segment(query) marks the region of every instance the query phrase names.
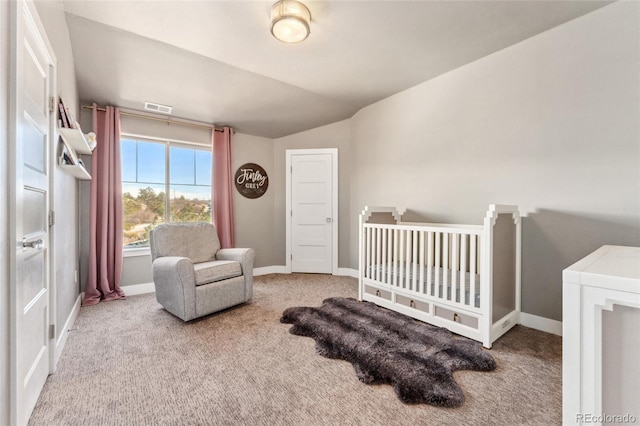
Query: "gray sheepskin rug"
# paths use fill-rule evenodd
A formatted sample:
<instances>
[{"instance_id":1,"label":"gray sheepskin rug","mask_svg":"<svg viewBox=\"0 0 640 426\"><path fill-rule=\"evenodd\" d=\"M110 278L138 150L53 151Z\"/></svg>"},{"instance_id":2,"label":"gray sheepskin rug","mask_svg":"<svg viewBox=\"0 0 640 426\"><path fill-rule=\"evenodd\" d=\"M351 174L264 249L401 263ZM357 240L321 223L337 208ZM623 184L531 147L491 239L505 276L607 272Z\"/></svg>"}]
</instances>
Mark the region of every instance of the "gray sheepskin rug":
<instances>
[{"instance_id":1,"label":"gray sheepskin rug","mask_svg":"<svg viewBox=\"0 0 640 426\"><path fill-rule=\"evenodd\" d=\"M477 343L466 338L456 337L446 329L427 324L368 302L360 302L351 298L329 298L324 300L321 307L294 307L284 310L280 322L293 325L289 331L295 335L311 337L316 341L316 351L326 358L347 360L352 363L360 381L369 384L391 384L400 400L408 404L424 403L444 407L458 407L464 403L464 395L451 374L457 370L491 371L497 367L492 356Z\"/></svg>"}]
</instances>

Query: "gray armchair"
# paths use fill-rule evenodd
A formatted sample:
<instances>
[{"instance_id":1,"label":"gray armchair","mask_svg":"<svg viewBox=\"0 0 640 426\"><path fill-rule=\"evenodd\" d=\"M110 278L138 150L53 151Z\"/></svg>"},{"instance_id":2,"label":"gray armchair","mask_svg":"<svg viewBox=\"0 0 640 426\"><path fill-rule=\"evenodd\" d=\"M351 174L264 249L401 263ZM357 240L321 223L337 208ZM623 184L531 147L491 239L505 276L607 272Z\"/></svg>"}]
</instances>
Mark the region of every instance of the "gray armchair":
<instances>
[{"instance_id":1,"label":"gray armchair","mask_svg":"<svg viewBox=\"0 0 640 426\"><path fill-rule=\"evenodd\" d=\"M150 234L153 276L156 292L156 299L166 310L185 321L207 315L250 300L253 292L253 276L254 250L249 248L221 249L215 226L210 223L168 223L157 226Z\"/></svg>"}]
</instances>

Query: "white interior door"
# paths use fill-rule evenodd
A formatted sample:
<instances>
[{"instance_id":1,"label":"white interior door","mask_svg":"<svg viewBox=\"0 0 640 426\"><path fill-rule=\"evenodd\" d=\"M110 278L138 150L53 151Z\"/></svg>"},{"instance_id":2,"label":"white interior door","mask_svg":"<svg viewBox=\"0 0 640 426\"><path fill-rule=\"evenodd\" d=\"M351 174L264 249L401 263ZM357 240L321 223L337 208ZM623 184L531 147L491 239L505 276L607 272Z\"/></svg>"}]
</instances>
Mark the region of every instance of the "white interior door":
<instances>
[{"instance_id":1,"label":"white interior door","mask_svg":"<svg viewBox=\"0 0 640 426\"><path fill-rule=\"evenodd\" d=\"M290 259L292 272L321 273L332 273L334 258L334 227L336 226L334 214L334 166L332 153L297 153L290 156L291 232L290 231L291 249Z\"/></svg>"},{"instance_id":2,"label":"white interior door","mask_svg":"<svg viewBox=\"0 0 640 426\"><path fill-rule=\"evenodd\" d=\"M49 225L48 221L50 173L49 151L52 144L51 136L53 123L50 116L52 75L54 71L54 60L33 5L29 2L16 2L13 9L14 37L16 55L13 60L12 81L15 85L12 101L12 112L13 166L12 204L15 235L15 259L12 284L12 383L12 424L26 424L50 370L49 301Z\"/></svg>"}]
</instances>

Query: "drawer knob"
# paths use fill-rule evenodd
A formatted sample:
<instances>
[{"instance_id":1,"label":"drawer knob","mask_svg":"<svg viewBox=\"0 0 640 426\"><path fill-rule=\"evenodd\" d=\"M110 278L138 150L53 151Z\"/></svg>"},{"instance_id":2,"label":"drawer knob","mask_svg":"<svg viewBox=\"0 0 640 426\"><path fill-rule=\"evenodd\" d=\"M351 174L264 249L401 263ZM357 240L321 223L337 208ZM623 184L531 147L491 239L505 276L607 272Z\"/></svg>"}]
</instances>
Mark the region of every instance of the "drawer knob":
<instances>
[{"instance_id":1,"label":"drawer knob","mask_svg":"<svg viewBox=\"0 0 640 426\"><path fill-rule=\"evenodd\" d=\"M375 296L376 295L378 297L380 297L380 290L376 290Z\"/></svg>"},{"instance_id":2,"label":"drawer knob","mask_svg":"<svg viewBox=\"0 0 640 426\"><path fill-rule=\"evenodd\" d=\"M412 308L416 308L414 307L416 306L414 300L410 300L409 306Z\"/></svg>"},{"instance_id":3,"label":"drawer knob","mask_svg":"<svg viewBox=\"0 0 640 426\"><path fill-rule=\"evenodd\" d=\"M459 322L459 315L456 313L454 313L453 317L453 321L455 322Z\"/></svg>"}]
</instances>

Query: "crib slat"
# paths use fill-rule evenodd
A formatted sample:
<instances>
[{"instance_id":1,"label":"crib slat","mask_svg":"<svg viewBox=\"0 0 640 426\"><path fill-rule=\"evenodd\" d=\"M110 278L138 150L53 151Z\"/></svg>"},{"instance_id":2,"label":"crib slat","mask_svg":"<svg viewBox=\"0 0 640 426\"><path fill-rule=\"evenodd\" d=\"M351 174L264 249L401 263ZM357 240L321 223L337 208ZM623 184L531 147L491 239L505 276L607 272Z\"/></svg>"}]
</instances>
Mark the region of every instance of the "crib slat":
<instances>
[{"instance_id":1,"label":"crib slat","mask_svg":"<svg viewBox=\"0 0 640 426\"><path fill-rule=\"evenodd\" d=\"M405 249L407 254L406 258L407 264L405 272L404 281L402 288L406 288L409 287L409 275L411 272L411 239L413 236L413 231L407 231L407 245Z\"/></svg>"},{"instance_id":2,"label":"crib slat","mask_svg":"<svg viewBox=\"0 0 640 426\"><path fill-rule=\"evenodd\" d=\"M435 270L434 289L434 295L437 297L441 297L445 294L442 291L440 276L441 270L442 270L440 262L441 254L441 249L440 251L441 243L441 233L436 231L435 236L435 261L434 266Z\"/></svg>"},{"instance_id":3,"label":"crib slat","mask_svg":"<svg viewBox=\"0 0 640 426\"><path fill-rule=\"evenodd\" d=\"M372 272L370 268L371 264L370 258L371 254L371 250L370 246L371 240L370 236L371 230L368 226L366 229L365 227L365 269L364 274L365 272L365 277L370 278L371 278L372 274Z\"/></svg>"},{"instance_id":4,"label":"crib slat","mask_svg":"<svg viewBox=\"0 0 640 426\"><path fill-rule=\"evenodd\" d=\"M462 233L461 238L461 255L460 278L460 286L461 302L466 305L469 305L469 298L467 295L466 275L467 267L467 235Z\"/></svg>"},{"instance_id":5,"label":"crib slat","mask_svg":"<svg viewBox=\"0 0 640 426\"><path fill-rule=\"evenodd\" d=\"M404 273L404 255L405 257L404 249L404 245L406 230L400 230L399 233L400 233L399 252L398 272L395 278L395 286L400 287L402 286L403 279Z\"/></svg>"},{"instance_id":6,"label":"crib slat","mask_svg":"<svg viewBox=\"0 0 640 426\"><path fill-rule=\"evenodd\" d=\"M391 286L392 282L392 275L393 267L392 263L394 258L393 252L394 248L394 235L395 231L393 229L389 229L389 237L388 258L388 271L390 275L388 281L388 282Z\"/></svg>"},{"instance_id":7,"label":"crib slat","mask_svg":"<svg viewBox=\"0 0 640 426\"><path fill-rule=\"evenodd\" d=\"M380 246L381 240L380 236L381 232L381 228L376 228L376 234L375 239L376 243L375 250L376 256L375 263L377 267L376 268L376 275L375 279L376 281L380 281L381 259Z\"/></svg>"},{"instance_id":8,"label":"crib slat","mask_svg":"<svg viewBox=\"0 0 640 426\"><path fill-rule=\"evenodd\" d=\"M475 303L476 271L477 236L473 235L470 235L470 305L475 307Z\"/></svg>"},{"instance_id":9,"label":"crib slat","mask_svg":"<svg viewBox=\"0 0 640 426\"><path fill-rule=\"evenodd\" d=\"M392 281L389 283L395 286L397 285L398 269L398 235L399 231L395 228L393 231L393 274Z\"/></svg>"},{"instance_id":10,"label":"crib slat","mask_svg":"<svg viewBox=\"0 0 640 426\"><path fill-rule=\"evenodd\" d=\"M387 266L386 262L387 262L386 256L387 252L387 230L382 228L381 255L381 282L388 283L387 279L388 275Z\"/></svg>"},{"instance_id":11,"label":"crib slat","mask_svg":"<svg viewBox=\"0 0 640 426\"><path fill-rule=\"evenodd\" d=\"M419 276L418 287L417 291L420 293L424 293L424 285L425 281L424 276L425 267L424 263L425 259L425 252L424 254L425 246L425 232L420 230L420 245L419 264L420 278Z\"/></svg>"},{"instance_id":12,"label":"crib slat","mask_svg":"<svg viewBox=\"0 0 640 426\"><path fill-rule=\"evenodd\" d=\"M452 245L451 248L451 282L452 300L460 303L460 299L456 297L457 293L458 263L458 234L453 233L455 234L451 234Z\"/></svg>"},{"instance_id":13,"label":"crib slat","mask_svg":"<svg viewBox=\"0 0 640 426\"><path fill-rule=\"evenodd\" d=\"M388 247L387 264L388 268L387 270L389 275L387 281L387 283L391 285L392 281L392 268L393 252L394 230L389 228L388 233Z\"/></svg>"},{"instance_id":14,"label":"crib slat","mask_svg":"<svg viewBox=\"0 0 640 426\"><path fill-rule=\"evenodd\" d=\"M418 290L418 238L419 231L413 231L413 249L412 253L413 257L413 263L412 261L413 270L411 287L410 289L414 291Z\"/></svg>"},{"instance_id":15,"label":"crib slat","mask_svg":"<svg viewBox=\"0 0 640 426\"><path fill-rule=\"evenodd\" d=\"M426 292L429 296L433 294L432 285L433 263L434 259L434 232L428 232L427 251L427 290Z\"/></svg>"},{"instance_id":16,"label":"crib slat","mask_svg":"<svg viewBox=\"0 0 640 426\"><path fill-rule=\"evenodd\" d=\"M446 300L451 300L450 290L449 283L448 275L448 271L450 267L449 262L449 241L450 233L443 233L443 263L442 267L443 275L443 294L446 290L446 296L444 296Z\"/></svg>"}]
</instances>

